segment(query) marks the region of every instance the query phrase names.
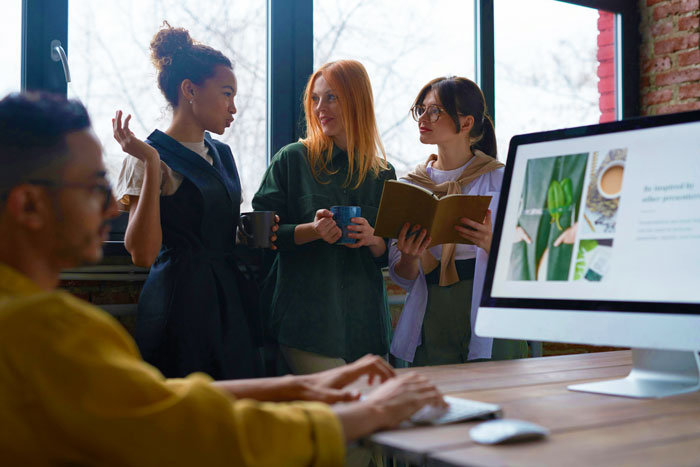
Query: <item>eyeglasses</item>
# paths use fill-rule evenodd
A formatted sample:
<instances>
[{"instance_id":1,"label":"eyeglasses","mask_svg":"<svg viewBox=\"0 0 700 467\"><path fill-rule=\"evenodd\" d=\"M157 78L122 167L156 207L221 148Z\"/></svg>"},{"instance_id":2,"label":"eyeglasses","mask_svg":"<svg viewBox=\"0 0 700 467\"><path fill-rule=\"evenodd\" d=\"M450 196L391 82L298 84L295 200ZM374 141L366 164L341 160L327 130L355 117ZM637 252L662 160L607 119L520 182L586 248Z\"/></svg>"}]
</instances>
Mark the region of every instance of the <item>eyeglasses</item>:
<instances>
[{"instance_id":1,"label":"eyeglasses","mask_svg":"<svg viewBox=\"0 0 700 467\"><path fill-rule=\"evenodd\" d=\"M53 188L67 188L82 189L88 191L91 195L103 197L102 206L102 212L106 212L109 208L112 197L112 186L108 183L96 183L92 184L88 183L70 182L64 182L49 180L30 180L25 183Z\"/></svg>"},{"instance_id":2,"label":"eyeglasses","mask_svg":"<svg viewBox=\"0 0 700 467\"><path fill-rule=\"evenodd\" d=\"M412 107L410 111L414 120L417 122L426 114L430 122L433 123L437 122L440 117L441 113L446 112L445 109L435 104L432 104L428 106L420 105L416 105Z\"/></svg>"}]
</instances>

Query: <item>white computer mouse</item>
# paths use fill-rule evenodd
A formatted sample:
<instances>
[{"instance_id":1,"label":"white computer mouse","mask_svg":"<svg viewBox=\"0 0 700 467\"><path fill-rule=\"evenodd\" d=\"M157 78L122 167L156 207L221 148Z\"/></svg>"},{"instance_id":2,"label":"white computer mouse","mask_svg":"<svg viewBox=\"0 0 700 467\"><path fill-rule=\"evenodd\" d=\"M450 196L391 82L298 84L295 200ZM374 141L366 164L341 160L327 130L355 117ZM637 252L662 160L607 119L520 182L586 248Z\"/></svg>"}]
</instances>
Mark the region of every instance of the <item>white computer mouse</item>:
<instances>
[{"instance_id":1,"label":"white computer mouse","mask_svg":"<svg viewBox=\"0 0 700 467\"><path fill-rule=\"evenodd\" d=\"M494 444L517 441L521 441L542 438L550 434L548 429L530 422L516 419L496 419L481 423L470 430L470 437L476 442L484 444Z\"/></svg>"}]
</instances>

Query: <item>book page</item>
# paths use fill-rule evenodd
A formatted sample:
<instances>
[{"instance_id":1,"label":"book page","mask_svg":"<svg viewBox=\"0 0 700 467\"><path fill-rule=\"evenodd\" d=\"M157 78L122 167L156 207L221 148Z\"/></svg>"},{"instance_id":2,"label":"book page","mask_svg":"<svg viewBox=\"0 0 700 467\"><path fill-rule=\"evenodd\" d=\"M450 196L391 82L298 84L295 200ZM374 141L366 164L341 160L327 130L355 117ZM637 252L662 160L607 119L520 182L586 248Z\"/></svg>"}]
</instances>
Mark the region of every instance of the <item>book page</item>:
<instances>
[{"instance_id":1,"label":"book page","mask_svg":"<svg viewBox=\"0 0 700 467\"><path fill-rule=\"evenodd\" d=\"M392 180L385 182L375 227L375 235L387 238L397 238L402 227L407 222L413 225L419 224L423 227L428 227L432 224L437 201L430 191L420 187L406 183Z\"/></svg>"},{"instance_id":2,"label":"book page","mask_svg":"<svg viewBox=\"0 0 700 467\"><path fill-rule=\"evenodd\" d=\"M437 209L431 234L432 240L431 245L436 245L446 243L452 243L472 244L474 243L461 237L453 227L459 223L459 218L466 217L477 222L483 222L492 196L477 196L458 194L446 196L439 200Z\"/></svg>"}]
</instances>

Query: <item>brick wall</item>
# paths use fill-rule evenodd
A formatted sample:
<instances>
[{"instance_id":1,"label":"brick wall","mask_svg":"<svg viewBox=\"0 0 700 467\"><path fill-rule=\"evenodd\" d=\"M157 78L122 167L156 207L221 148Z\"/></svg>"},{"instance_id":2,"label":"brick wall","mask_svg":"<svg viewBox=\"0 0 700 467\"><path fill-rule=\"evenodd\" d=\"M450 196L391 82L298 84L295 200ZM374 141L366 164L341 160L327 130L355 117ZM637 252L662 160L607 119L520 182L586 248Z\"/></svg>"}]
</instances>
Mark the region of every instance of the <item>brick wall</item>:
<instances>
[{"instance_id":1,"label":"brick wall","mask_svg":"<svg viewBox=\"0 0 700 467\"><path fill-rule=\"evenodd\" d=\"M600 116L600 123L615 121L615 56L614 14L609 12L599 10L598 29L599 31L597 40L598 50L597 55L598 63L597 75L599 79L598 83Z\"/></svg>"},{"instance_id":2,"label":"brick wall","mask_svg":"<svg viewBox=\"0 0 700 467\"><path fill-rule=\"evenodd\" d=\"M700 109L700 47L699 43L700 33L700 0L639 0L642 42L640 47L641 65L641 107L644 115L662 114Z\"/></svg>"}]
</instances>

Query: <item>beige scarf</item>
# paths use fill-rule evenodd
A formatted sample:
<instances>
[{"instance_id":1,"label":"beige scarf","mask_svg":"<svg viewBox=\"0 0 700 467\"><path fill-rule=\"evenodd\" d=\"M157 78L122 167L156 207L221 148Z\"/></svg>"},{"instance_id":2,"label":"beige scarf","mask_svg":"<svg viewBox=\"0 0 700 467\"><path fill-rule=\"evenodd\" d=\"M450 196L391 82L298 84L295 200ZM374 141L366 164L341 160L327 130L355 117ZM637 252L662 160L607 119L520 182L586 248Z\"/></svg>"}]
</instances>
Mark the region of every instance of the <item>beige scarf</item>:
<instances>
[{"instance_id":1,"label":"beige scarf","mask_svg":"<svg viewBox=\"0 0 700 467\"><path fill-rule=\"evenodd\" d=\"M425 163L418 165L414 171L408 174L405 178L413 183L430 190L439 197L451 194L458 194L462 192L462 188L484 174L503 167L502 163L478 150L474 150L473 160L456 180L437 184L428 176L427 167L430 162L437 160L437 155L431 154ZM459 281L455 263L456 244L443 244L440 263L441 267L439 286L445 286L451 285ZM439 263L430 252L426 249L421 257L421 263L424 273L428 275Z\"/></svg>"}]
</instances>

